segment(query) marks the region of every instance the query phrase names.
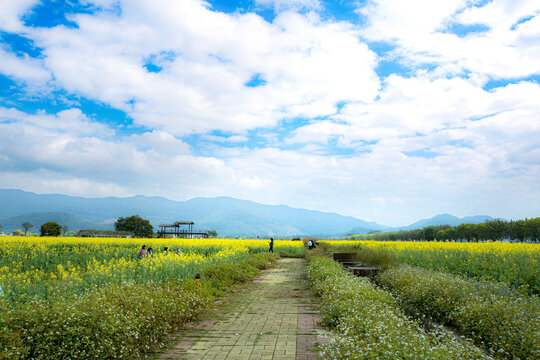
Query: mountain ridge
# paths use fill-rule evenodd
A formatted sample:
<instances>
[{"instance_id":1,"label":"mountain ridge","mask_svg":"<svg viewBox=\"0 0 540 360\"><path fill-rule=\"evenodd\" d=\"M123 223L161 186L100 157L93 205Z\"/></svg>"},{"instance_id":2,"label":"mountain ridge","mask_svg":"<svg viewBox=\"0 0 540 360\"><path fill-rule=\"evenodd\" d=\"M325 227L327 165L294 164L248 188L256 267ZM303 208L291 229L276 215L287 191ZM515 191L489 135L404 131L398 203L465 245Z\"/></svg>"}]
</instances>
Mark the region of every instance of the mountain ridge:
<instances>
[{"instance_id":1,"label":"mountain ridge","mask_svg":"<svg viewBox=\"0 0 540 360\"><path fill-rule=\"evenodd\" d=\"M376 231L387 231L406 230L428 226L446 224L455 226L464 222L479 223L493 218L486 216L472 216L461 218L448 214L440 214L428 219L422 219L410 225L398 227L391 227L335 213L296 208L285 205L268 205L246 200L223 196L212 198L198 197L183 201L177 201L158 196L146 196L91 198L58 194L38 194L15 189L0 189L0 224L3 224L3 231L12 231L16 228L20 229L20 224L28 221L34 225L33 232L40 228L38 223L49 216L51 222L60 219L72 230L78 230L82 228L112 229L114 221L119 217L138 215L149 220L156 229L161 224L184 220L194 221L198 230L216 230L220 236L340 236L348 234L364 234Z\"/></svg>"},{"instance_id":2,"label":"mountain ridge","mask_svg":"<svg viewBox=\"0 0 540 360\"><path fill-rule=\"evenodd\" d=\"M0 189L0 218L10 218L15 216L47 212L56 212L69 213L80 219L99 224L107 220L134 215L138 215L149 220L154 227L173 221L184 220L195 221L197 229L213 229L223 236L238 236L277 235L290 236L298 235L325 236L334 236L343 234L348 229L355 227L364 227L366 231L385 226L351 217L322 211L292 208L286 205L266 205L247 200L242 200L229 197L206 198L198 197L183 201L176 201L156 196L151 197L139 196L124 198L109 197L105 198L95 198L75 197L58 194L37 194L20 190Z\"/></svg>"}]
</instances>

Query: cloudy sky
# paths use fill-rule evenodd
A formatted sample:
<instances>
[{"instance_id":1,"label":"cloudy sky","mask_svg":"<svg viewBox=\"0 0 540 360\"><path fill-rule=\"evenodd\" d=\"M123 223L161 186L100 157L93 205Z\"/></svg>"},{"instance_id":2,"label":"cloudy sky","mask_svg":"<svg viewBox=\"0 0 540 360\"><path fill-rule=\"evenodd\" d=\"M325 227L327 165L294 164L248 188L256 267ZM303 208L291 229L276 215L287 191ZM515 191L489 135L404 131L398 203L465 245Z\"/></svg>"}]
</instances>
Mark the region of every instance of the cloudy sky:
<instances>
[{"instance_id":1,"label":"cloudy sky","mask_svg":"<svg viewBox=\"0 0 540 360\"><path fill-rule=\"evenodd\" d=\"M390 225L402 225L443 212L461 216L481 214L515 219L540 215L540 2L536 0L225 0L0 0L0 187L43 193L60 193L87 197L156 195L182 201L195 197L229 196L265 203L329 211Z\"/></svg>"}]
</instances>

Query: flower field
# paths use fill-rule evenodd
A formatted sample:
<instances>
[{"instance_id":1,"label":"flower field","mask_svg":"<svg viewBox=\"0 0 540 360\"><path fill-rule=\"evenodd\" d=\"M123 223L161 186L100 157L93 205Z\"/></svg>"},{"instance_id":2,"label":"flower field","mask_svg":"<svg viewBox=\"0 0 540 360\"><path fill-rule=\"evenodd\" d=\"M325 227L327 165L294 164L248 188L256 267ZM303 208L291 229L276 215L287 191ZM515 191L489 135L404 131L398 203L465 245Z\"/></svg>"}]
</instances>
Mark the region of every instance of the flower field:
<instances>
[{"instance_id":1,"label":"flower field","mask_svg":"<svg viewBox=\"0 0 540 360\"><path fill-rule=\"evenodd\" d=\"M23 302L34 297L45 298L57 295L65 296L78 294L94 286L100 286L104 284L128 282L147 283L167 281L171 279L179 280L191 278L206 267L218 262L233 262L245 259L252 253L268 252L268 242L263 240L188 239L136 239L114 238L93 238L5 237L0 239L0 284L3 289L3 299L13 302ZM275 251L301 252L303 247L301 242L275 241ZM154 248L154 257L139 260L137 256L142 245ZM169 253L162 252L166 246L170 249ZM182 253L176 254L178 247Z\"/></svg>"},{"instance_id":2,"label":"flower field","mask_svg":"<svg viewBox=\"0 0 540 360\"><path fill-rule=\"evenodd\" d=\"M331 245L336 248L352 247L389 252L398 262L440 271L444 271L488 281L504 282L518 288L523 288L533 294L540 294L540 244L524 244L495 242L483 243L428 242L384 241L331 241Z\"/></svg>"},{"instance_id":3,"label":"flower field","mask_svg":"<svg viewBox=\"0 0 540 360\"><path fill-rule=\"evenodd\" d=\"M405 265L401 265L385 270L376 281L393 294L408 309L413 309L415 313L431 318L441 324L450 325L459 330L461 334L474 340L494 356L506 359L540 359L540 298L535 295L531 296L523 294L503 283L480 281L457 275Z\"/></svg>"},{"instance_id":4,"label":"flower field","mask_svg":"<svg viewBox=\"0 0 540 360\"><path fill-rule=\"evenodd\" d=\"M363 339L350 338L349 334L361 331L370 336L366 328L366 316L359 320L353 315L343 311L343 299L337 295L341 290L348 294L355 291L353 307L373 308L391 304L392 308L402 309L405 314L428 324L449 326L471 340L489 356L502 359L540 359L540 319L539 276L540 246L535 244L485 243L389 242L361 241L352 243L348 241L327 241L335 250L356 248L362 261L381 265L383 269L373 282L381 287L367 293L365 284L356 280L348 280L357 283L348 290L332 289L323 301L334 305L323 305L327 317L336 318L335 313L339 314L338 330L344 334L328 348L334 353L357 351L363 354L367 345ZM384 337L393 347L406 346L405 337L398 333ZM461 358L450 354L446 357L432 354L424 356L417 353L411 358ZM372 327L380 328L392 323L394 319L383 319L384 325L369 323ZM378 301L373 303L373 291L382 291ZM385 316L375 312L367 317L381 320ZM333 276L341 271L332 268ZM346 280L333 280L333 283L340 283ZM385 330L389 334L395 330ZM401 328L405 325L395 325Z\"/></svg>"},{"instance_id":5,"label":"flower field","mask_svg":"<svg viewBox=\"0 0 540 360\"><path fill-rule=\"evenodd\" d=\"M172 239L4 237L0 239L0 284L2 288L0 322L0 359L111 358L137 358L150 350L161 346L167 334L204 310L213 296L233 283L247 280L276 258L268 254L268 242L264 240ZM276 241L274 247L275 252L300 253L304 251L302 242ZM154 249L154 256L141 259L137 257L143 244ZM196 273L203 275L202 287L197 287L193 279ZM171 252L163 252L166 246Z\"/></svg>"},{"instance_id":6,"label":"flower field","mask_svg":"<svg viewBox=\"0 0 540 360\"><path fill-rule=\"evenodd\" d=\"M308 267L308 277L313 289L322 299L321 315L326 324L335 328L337 335L328 343L323 346L322 359L377 359L381 360L410 359L492 359L465 339L457 339L440 330L427 331L405 315L398 302L390 293L378 288L366 279L357 277L347 272L338 263L323 257L313 258Z\"/></svg>"}]
</instances>

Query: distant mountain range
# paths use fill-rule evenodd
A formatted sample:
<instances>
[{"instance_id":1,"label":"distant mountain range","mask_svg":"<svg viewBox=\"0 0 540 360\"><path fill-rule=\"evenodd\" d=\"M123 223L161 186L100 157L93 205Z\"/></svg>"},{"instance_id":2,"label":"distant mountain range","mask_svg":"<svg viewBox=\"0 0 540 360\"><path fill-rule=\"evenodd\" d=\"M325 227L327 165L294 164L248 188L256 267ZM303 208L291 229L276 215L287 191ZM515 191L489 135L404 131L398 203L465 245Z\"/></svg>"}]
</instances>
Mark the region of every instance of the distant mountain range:
<instances>
[{"instance_id":1,"label":"distant mountain range","mask_svg":"<svg viewBox=\"0 0 540 360\"><path fill-rule=\"evenodd\" d=\"M440 214L428 219L420 220L410 225L396 228L393 228L392 231L403 230L409 230L427 227L428 226L444 225L457 226L461 224L466 223L477 224L485 222L487 220L491 220L495 219L489 216L482 215L470 216L461 218L448 214Z\"/></svg>"},{"instance_id":2,"label":"distant mountain range","mask_svg":"<svg viewBox=\"0 0 540 360\"><path fill-rule=\"evenodd\" d=\"M44 195L18 190L0 189L0 222L3 231L10 232L21 228L21 223L28 222L35 226L30 231L37 232L42 224L48 221L55 221L61 225L67 225L69 230L90 229L114 229L114 223L118 217L137 215L149 220L156 229L161 224L166 224L176 221L195 221L195 229L216 230L220 236L339 236L352 233L363 234L376 230L383 231L406 229L443 224L454 225L465 222L481 222L492 218L479 216L460 219L454 216L446 214L423 220L408 226L393 228L383 225L333 213L293 208L283 205L265 205L254 202L227 197L209 198L196 198L185 201L175 201L159 197L138 196L126 198L86 198L55 194Z\"/></svg>"}]
</instances>

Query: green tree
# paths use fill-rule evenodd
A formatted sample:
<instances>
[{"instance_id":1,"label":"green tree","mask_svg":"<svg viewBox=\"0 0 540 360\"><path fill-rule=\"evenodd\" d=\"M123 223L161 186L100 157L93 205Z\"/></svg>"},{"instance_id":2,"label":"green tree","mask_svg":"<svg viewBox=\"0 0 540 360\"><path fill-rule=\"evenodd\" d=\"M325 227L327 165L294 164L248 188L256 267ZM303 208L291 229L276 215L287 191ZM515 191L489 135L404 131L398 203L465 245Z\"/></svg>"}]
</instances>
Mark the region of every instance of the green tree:
<instances>
[{"instance_id":1,"label":"green tree","mask_svg":"<svg viewBox=\"0 0 540 360\"><path fill-rule=\"evenodd\" d=\"M427 226L429 227L424 227L423 230L422 239L426 241L432 241L435 239L436 235L436 233L438 230L436 226Z\"/></svg>"},{"instance_id":2,"label":"green tree","mask_svg":"<svg viewBox=\"0 0 540 360\"><path fill-rule=\"evenodd\" d=\"M213 238L217 238L218 234L216 230L209 230L208 233L209 237Z\"/></svg>"},{"instance_id":3,"label":"green tree","mask_svg":"<svg viewBox=\"0 0 540 360\"><path fill-rule=\"evenodd\" d=\"M460 224L457 228L457 235L461 240L466 239L468 243L469 242L474 238L475 238L475 228L474 230L472 224Z\"/></svg>"},{"instance_id":4,"label":"green tree","mask_svg":"<svg viewBox=\"0 0 540 360\"><path fill-rule=\"evenodd\" d=\"M116 220L115 225L115 231L127 231L132 233L136 237L152 237L153 233L153 227L148 220L142 219L139 215L136 215L125 218L121 217Z\"/></svg>"},{"instance_id":5,"label":"green tree","mask_svg":"<svg viewBox=\"0 0 540 360\"><path fill-rule=\"evenodd\" d=\"M24 223L20 225L23 227L24 231L24 235L26 236L29 229L33 227L33 224L32 224L28 222L24 222Z\"/></svg>"},{"instance_id":6,"label":"green tree","mask_svg":"<svg viewBox=\"0 0 540 360\"><path fill-rule=\"evenodd\" d=\"M61 227L58 223L50 221L42 225L40 230L41 236L59 236L61 233Z\"/></svg>"},{"instance_id":7,"label":"green tree","mask_svg":"<svg viewBox=\"0 0 540 360\"><path fill-rule=\"evenodd\" d=\"M62 232L64 236L65 236L68 231L68 229L69 229L67 225L63 225L62 228Z\"/></svg>"},{"instance_id":8,"label":"green tree","mask_svg":"<svg viewBox=\"0 0 540 360\"><path fill-rule=\"evenodd\" d=\"M524 242L527 237L526 230L525 226L526 222L525 220L517 220L515 221L510 221L509 228L511 243L512 241L516 240L520 242Z\"/></svg>"},{"instance_id":9,"label":"green tree","mask_svg":"<svg viewBox=\"0 0 540 360\"><path fill-rule=\"evenodd\" d=\"M540 217L536 217L538 218L526 219L525 222L525 229L527 236L527 237L531 239L531 241L536 242L540 241Z\"/></svg>"},{"instance_id":10,"label":"green tree","mask_svg":"<svg viewBox=\"0 0 540 360\"><path fill-rule=\"evenodd\" d=\"M495 219L490 221L489 220L484 223L488 230L489 239L494 240L500 240L504 238L508 233L508 223L500 219Z\"/></svg>"}]
</instances>

